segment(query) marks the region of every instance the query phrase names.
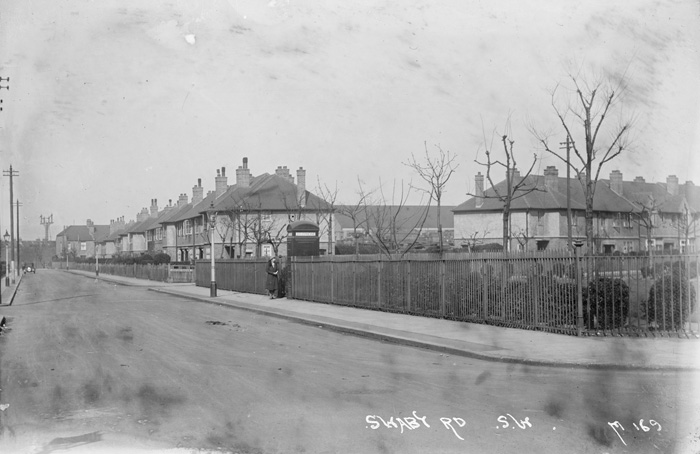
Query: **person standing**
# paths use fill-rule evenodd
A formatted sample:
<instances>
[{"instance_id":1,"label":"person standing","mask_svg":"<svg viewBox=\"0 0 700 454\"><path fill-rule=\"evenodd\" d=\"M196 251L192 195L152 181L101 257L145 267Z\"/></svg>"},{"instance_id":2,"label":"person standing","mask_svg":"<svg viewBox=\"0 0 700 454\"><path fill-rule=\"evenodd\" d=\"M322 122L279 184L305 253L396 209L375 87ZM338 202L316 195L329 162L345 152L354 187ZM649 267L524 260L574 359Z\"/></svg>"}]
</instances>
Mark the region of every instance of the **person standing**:
<instances>
[{"instance_id":1,"label":"person standing","mask_svg":"<svg viewBox=\"0 0 700 454\"><path fill-rule=\"evenodd\" d=\"M270 299L274 299L278 288L278 277L279 269L276 257L271 257L273 258L269 259L266 268L267 275L266 278L266 288L268 292Z\"/></svg>"}]
</instances>

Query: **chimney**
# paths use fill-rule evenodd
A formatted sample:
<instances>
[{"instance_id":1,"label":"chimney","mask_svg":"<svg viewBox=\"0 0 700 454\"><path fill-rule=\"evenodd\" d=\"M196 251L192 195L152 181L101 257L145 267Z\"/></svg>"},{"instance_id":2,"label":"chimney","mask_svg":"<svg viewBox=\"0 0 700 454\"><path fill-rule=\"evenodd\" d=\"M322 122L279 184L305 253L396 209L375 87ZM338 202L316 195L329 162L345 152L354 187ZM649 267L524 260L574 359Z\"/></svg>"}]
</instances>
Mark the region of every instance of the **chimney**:
<instances>
[{"instance_id":1,"label":"chimney","mask_svg":"<svg viewBox=\"0 0 700 454\"><path fill-rule=\"evenodd\" d=\"M667 177L667 192L672 195L678 195L679 183L679 181L676 175L671 175Z\"/></svg>"},{"instance_id":2,"label":"chimney","mask_svg":"<svg viewBox=\"0 0 700 454\"><path fill-rule=\"evenodd\" d=\"M614 192L619 195L623 195L623 177L622 173L618 170L613 170L610 175L610 189Z\"/></svg>"},{"instance_id":3,"label":"chimney","mask_svg":"<svg viewBox=\"0 0 700 454\"><path fill-rule=\"evenodd\" d=\"M226 192L228 188L227 179L225 172L225 167L220 168L222 169L217 169L217 175L215 179L215 192L217 198Z\"/></svg>"},{"instance_id":4,"label":"chimney","mask_svg":"<svg viewBox=\"0 0 700 454\"><path fill-rule=\"evenodd\" d=\"M193 195L192 200L193 204L197 204L202 201L204 197L203 194L203 188L201 184L201 179L200 177L197 181L197 185L193 187Z\"/></svg>"},{"instance_id":5,"label":"chimney","mask_svg":"<svg viewBox=\"0 0 700 454\"><path fill-rule=\"evenodd\" d=\"M179 195L179 198L177 204L178 207L185 205L188 203L188 198L187 194L183 193Z\"/></svg>"},{"instance_id":6,"label":"chimney","mask_svg":"<svg viewBox=\"0 0 700 454\"><path fill-rule=\"evenodd\" d=\"M645 183L645 179L643 177L639 176L637 176L633 181L636 183Z\"/></svg>"},{"instance_id":7,"label":"chimney","mask_svg":"<svg viewBox=\"0 0 700 454\"><path fill-rule=\"evenodd\" d=\"M280 177L284 178L289 181L293 181L293 179L290 174L289 169L285 166L278 166L275 172L276 175Z\"/></svg>"},{"instance_id":8,"label":"chimney","mask_svg":"<svg viewBox=\"0 0 700 454\"><path fill-rule=\"evenodd\" d=\"M475 185L476 203L476 207L482 207L484 200L484 177L479 171L475 178Z\"/></svg>"},{"instance_id":9,"label":"chimney","mask_svg":"<svg viewBox=\"0 0 700 454\"><path fill-rule=\"evenodd\" d=\"M149 213L148 208L144 207L145 208L142 208L141 212L137 214L137 222L141 222L149 218Z\"/></svg>"},{"instance_id":10,"label":"chimney","mask_svg":"<svg viewBox=\"0 0 700 454\"><path fill-rule=\"evenodd\" d=\"M544 173L544 177L545 185L548 190L558 190L558 169L554 166L546 166Z\"/></svg>"},{"instance_id":11,"label":"chimney","mask_svg":"<svg viewBox=\"0 0 700 454\"><path fill-rule=\"evenodd\" d=\"M242 166L239 166L236 171L236 185L240 187L249 187L251 178L250 174L250 170L248 168L248 158L244 156Z\"/></svg>"},{"instance_id":12,"label":"chimney","mask_svg":"<svg viewBox=\"0 0 700 454\"><path fill-rule=\"evenodd\" d=\"M86 224L87 227L93 227L94 225L93 221L91 219L87 219Z\"/></svg>"},{"instance_id":13,"label":"chimney","mask_svg":"<svg viewBox=\"0 0 700 454\"><path fill-rule=\"evenodd\" d=\"M521 176L519 170L516 168L515 167L512 171L513 175L513 182L515 183L519 183L521 179ZM510 174L510 169L509 169L506 174L506 176L509 180Z\"/></svg>"},{"instance_id":14,"label":"chimney","mask_svg":"<svg viewBox=\"0 0 700 454\"><path fill-rule=\"evenodd\" d=\"M297 171L297 197L300 207L305 207L306 203L306 172L301 166Z\"/></svg>"},{"instance_id":15,"label":"chimney","mask_svg":"<svg viewBox=\"0 0 700 454\"><path fill-rule=\"evenodd\" d=\"M158 208L157 199L152 199L151 202L150 213L151 217L157 217L158 215Z\"/></svg>"}]
</instances>

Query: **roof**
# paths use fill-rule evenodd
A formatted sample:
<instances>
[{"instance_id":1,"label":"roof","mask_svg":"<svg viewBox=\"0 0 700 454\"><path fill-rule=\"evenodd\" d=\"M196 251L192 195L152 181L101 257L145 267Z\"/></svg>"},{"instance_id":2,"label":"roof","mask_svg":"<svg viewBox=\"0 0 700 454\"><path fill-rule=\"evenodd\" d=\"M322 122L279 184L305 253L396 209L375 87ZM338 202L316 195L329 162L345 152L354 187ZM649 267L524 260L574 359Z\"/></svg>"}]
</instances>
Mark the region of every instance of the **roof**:
<instances>
[{"instance_id":1,"label":"roof","mask_svg":"<svg viewBox=\"0 0 700 454\"><path fill-rule=\"evenodd\" d=\"M654 183L623 181L622 195L618 194L610 188L610 180L600 179L596 185L592 210L602 212L639 212L641 208L640 203L648 203L650 194L660 205L660 212L680 212L686 200L694 212L700 211L700 192L691 182L679 186L679 194L674 196L668 193L666 184ZM534 186L539 189L512 200L511 211L534 209L534 210L559 210L566 207L566 192L567 182L566 178L556 177L556 185L552 188L545 188L544 176L532 175L524 178L523 193ZM457 213L476 211L502 211L504 203L496 198L496 189L502 194L506 193L506 181L503 180L485 191L482 206L476 207L476 197L471 198L456 207L453 211ZM573 177L570 184L571 208L575 210L585 210L585 194L583 186Z\"/></svg>"},{"instance_id":2,"label":"roof","mask_svg":"<svg viewBox=\"0 0 700 454\"><path fill-rule=\"evenodd\" d=\"M376 223L376 219L380 212L384 212L388 216L395 217L397 226L410 226L411 229L425 217L423 228L434 228L437 224L437 206L406 205L400 206L374 205L370 205L359 210L357 218L358 227L367 223L368 216L371 223ZM452 215L453 206L442 206L440 213L441 224L444 229L452 229L454 226L454 219ZM342 229L351 229L354 227L352 218L343 212L352 207L343 206L339 206L336 217Z\"/></svg>"},{"instance_id":3,"label":"roof","mask_svg":"<svg viewBox=\"0 0 700 454\"><path fill-rule=\"evenodd\" d=\"M214 201L214 208L220 211L231 211L240 209L250 211L300 211L328 210L330 205L317 196L308 191L304 193L305 205L301 207L297 196L297 186L286 178L275 174L263 174L252 179L249 187L241 187L237 185L230 186L228 190Z\"/></svg>"},{"instance_id":4,"label":"roof","mask_svg":"<svg viewBox=\"0 0 700 454\"><path fill-rule=\"evenodd\" d=\"M210 193L199 202L195 204L191 202L183 206L183 209L179 210L176 214L168 218L167 222L170 223L178 222L183 220L195 218L200 216L202 212L207 210L212 202L215 198L215 193Z\"/></svg>"},{"instance_id":5,"label":"roof","mask_svg":"<svg viewBox=\"0 0 700 454\"><path fill-rule=\"evenodd\" d=\"M93 238L89 230L87 225L73 225L67 227L55 236L60 237L66 237L68 241L91 241ZM109 225L94 225L95 231L95 241L101 241L109 235Z\"/></svg>"}]
</instances>

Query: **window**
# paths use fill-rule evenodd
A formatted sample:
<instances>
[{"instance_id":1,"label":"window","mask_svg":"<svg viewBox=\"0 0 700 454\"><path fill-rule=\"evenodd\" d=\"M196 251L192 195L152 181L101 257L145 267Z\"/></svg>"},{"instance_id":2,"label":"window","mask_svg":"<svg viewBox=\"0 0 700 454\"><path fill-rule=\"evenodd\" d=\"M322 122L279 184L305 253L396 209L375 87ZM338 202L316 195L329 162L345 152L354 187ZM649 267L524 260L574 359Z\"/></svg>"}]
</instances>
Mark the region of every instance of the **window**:
<instances>
[{"instance_id":1,"label":"window","mask_svg":"<svg viewBox=\"0 0 700 454\"><path fill-rule=\"evenodd\" d=\"M190 221L189 220L185 220L183 223L183 226L185 235L191 235L192 233L192 226Z\"/></svg>"},{"instance_id":2,"label":"window","mask_svg":"<svg viewBox=\"0 0 700 454\"><path fill-rule=\"evenodd\" d=\"M162 227L160 227L156 229L156 240L160 240L159 241L163 239L163 231Z\"/></svg>"},{"instance_id":3,"label":"window","mask_svg":"<svg viewBox=\"0 0 700 454\"><path fill-rule=\"evenodd\" d=\"M613 215L612 220L612 226L615 228L619 228L621 223L620 221L620 217L621 217L620 213L615 214L617 215Z\"/></svg>"},{"instance_id":4,"label":"window","mask_svg":"<svg viewBox=\"0 0 700 454\"><path fill-rule=\"evenodd\" d=\"M629 213L627 213L622 215L622 226L626 228L630 228L631 224L631 214Z\"/></svg>"},{"instance_id":5,"label":"window","mask_svg":"<svg viewBox=\"0 0 700 454\"><path fill-rule=\"evenodd\" d=\"M85 242L81 242L80 246L80 250L82 251L86 251L87 249L87 243Z\"/></svg>"}]
</instances>

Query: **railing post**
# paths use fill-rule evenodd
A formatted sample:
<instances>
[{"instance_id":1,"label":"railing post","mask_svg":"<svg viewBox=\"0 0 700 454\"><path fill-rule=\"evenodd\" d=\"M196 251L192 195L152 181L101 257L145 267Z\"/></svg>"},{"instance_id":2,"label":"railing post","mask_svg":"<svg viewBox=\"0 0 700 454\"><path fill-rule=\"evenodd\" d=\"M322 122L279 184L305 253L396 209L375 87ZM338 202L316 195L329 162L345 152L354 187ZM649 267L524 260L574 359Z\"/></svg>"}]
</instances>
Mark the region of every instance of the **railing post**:
<instances>
[{"instance_id":1,"label":"railing post","mask_svg":"<svg viewBox=\"0 0 700 454\"><path fill-rule=\"evenodd\" d=\"M407 297L407 306L408 312L411 312L412 301L411 294L411 263L410 259L408 260L407 261L407 279L406 283L407 289L406 293Z\"/></svg>"},{"instance_id":2,"label":"railing post","mask_svg":"<svg viewBox=\"0 0 700 454\"><path fill-rule=\"evenodd\" d=\"M440 275L441 279L440 300L440 313L441 317L445 317L446 311L446 297L445 280L446 262L443 258L440 263Z\"/></svg>"},{"instance_id":3,"label":"railing post","mask_svg":"<svg viewBox=\"0 0 700 454\"><path fill-rule=\"evenodd\" d=\"M489 276L486 259L482 259L482 303L483 315L485 322L488 318L488 284Z\"/></svg>"},{"instance_id":4,"label":"railing post","mask_svg":"<svg viewBox=\"0 0 700 454\"><path fill-rule=\"evenodd\" d=\"M335 256L331 256L330 267L330 302L334 304L334 286L335 282L334 277L334 262L333 257Z\"/></svg>"},{"instance_id":5,"label":"railing post","mask_svg":"<svg viewBox=\"0 0 700 454\"><path fill-rule=\"evenodd\" d=\"M353 263L352 271L353 277L353 305L356 305L356 295L357 291L356 290L357 286L356 281L356 266L357 262L355 260L351 263Z\"/></svg>"},{"instance_id":6,"label":"railing post","mask_svg":"<svg viewBox=\"0 0 700 454\"><path fill-rule=\"evenodd\" d=\"M377 302L378 302L377 306L381 308L381 287L382 279L381 281L382 262L381 257L380 255L378 262L378 266L377 285Z\"/></svg>"},{"instance_id":7,"label":"railing post","mask_svg":"<svg viewBox=\"0 0 700 454\"><path fill-rule=\"evenodd\" d=\"M583 309L582 286L582 278L581 274L582 270L579 258L579 252L580 246L575 247L576 271L577 299L577 336L582 336L583 330Z\"/></svg>"}]
</instances>

